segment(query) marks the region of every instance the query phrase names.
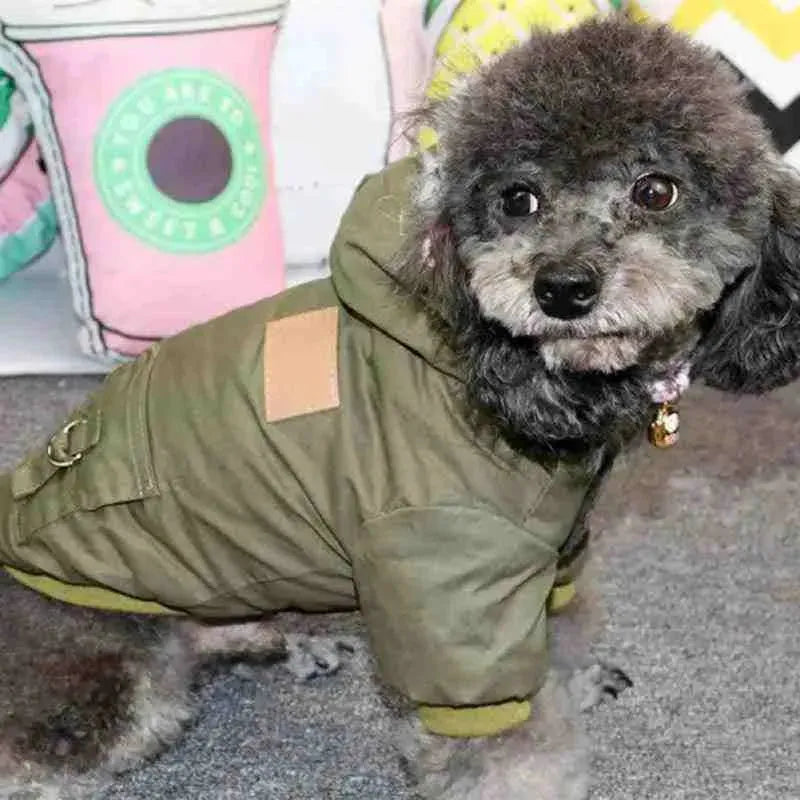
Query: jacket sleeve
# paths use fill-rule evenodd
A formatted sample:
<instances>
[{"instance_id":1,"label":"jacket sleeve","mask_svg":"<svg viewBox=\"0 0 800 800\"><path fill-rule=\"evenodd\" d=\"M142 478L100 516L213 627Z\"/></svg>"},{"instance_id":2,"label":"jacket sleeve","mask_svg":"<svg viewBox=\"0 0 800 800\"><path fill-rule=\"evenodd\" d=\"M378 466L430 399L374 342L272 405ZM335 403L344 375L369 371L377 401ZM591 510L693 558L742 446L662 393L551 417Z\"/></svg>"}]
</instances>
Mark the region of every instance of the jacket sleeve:
<instances>
[{"instance_id":1,"label":"jacket sleeve","mask_svg":"<svg viewBox=\"0 0 800 800\"><path fill-rule=\"evenodd\" d=\"M546 667L545 605L555 577L558 552L532 532L486 510L453 506L427 508L404 508L368 521L359 536L354 555L354 576L364 617L381 678L416 703L456 707L493 704L532 696L544 682Z\"/></svg>"}]
</instances>

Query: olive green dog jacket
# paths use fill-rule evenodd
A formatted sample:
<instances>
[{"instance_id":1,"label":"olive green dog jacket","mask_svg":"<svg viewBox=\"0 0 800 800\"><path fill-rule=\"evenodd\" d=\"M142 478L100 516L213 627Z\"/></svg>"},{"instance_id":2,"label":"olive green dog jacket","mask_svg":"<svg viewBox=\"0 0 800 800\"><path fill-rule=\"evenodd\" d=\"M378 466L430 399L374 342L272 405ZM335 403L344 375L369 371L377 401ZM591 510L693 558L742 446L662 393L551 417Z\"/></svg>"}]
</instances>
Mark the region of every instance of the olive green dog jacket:
<instances>
[{"instance_id":1,"label":"olive green dog jacket","mask_svg":"<svg viewBox=\"0 0 800 800\"><path fill-rule=\"evenodd\" d=\"M362 609L381 677L408 697L426 705L462 707L525 701L541 687L546 667L545 606L555 579L558 553L573 527L590 482L586 473L562 463L534 463L475 433L464 417L461 376L424 315L392 278L391 264L401 244L415 160L406 160L363 182L343 219L331 252L332 279L301 286L186 331L114 370L100 389L18 468L0 477L0 563L69 584L96 587L150 603L143 610L171 610L209 618L240 618L288 608L316 611Z\"/></svg>"}]
</instances>

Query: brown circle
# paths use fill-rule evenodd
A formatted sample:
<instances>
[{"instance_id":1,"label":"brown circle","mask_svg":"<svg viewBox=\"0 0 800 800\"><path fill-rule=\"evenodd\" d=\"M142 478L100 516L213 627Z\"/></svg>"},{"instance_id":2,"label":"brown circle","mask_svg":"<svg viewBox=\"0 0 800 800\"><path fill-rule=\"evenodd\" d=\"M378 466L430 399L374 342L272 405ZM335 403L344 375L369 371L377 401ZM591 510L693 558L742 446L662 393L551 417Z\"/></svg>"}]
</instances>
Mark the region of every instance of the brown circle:
<instances>
[{"instance_id":1,"label":"brown circle","mask_svg":"<svg viewBox=\"0 0 800 800\"><path fill-rule=\"evenodd\" d=\"M148 172L159 190L173 200L184 203L200 203L210 201L223 192L231 177L233 161L230 145L221 130L209 120L199 117L183 117L171 121L158 130L148 146L147 157Z\"/></svg>"}]
</instances>

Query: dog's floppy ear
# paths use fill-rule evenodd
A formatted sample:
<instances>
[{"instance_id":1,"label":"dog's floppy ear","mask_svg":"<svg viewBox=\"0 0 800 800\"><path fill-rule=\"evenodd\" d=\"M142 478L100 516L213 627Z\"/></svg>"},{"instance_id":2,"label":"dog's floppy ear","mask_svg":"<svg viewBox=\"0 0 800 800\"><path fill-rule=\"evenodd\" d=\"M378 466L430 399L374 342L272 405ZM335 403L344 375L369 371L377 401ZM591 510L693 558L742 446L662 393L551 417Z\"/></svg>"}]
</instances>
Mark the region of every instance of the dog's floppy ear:
<instances>
[{"instance_id":1,"label":"dog's floppy ear","mask_svg":"<svg viewBox=\"0 0 800 800\"><path fill-rule=\"evenodd\" d=\"M414 224L404 249L400 255L397 276L401 283L416 296L441 315L452 305L451 301L460 284L461 266L451 222L447 217L444 208L440 161L436 153L429 152L422 156L422 168L414 188L413 216Z\"/></svg>"},{"instance_id":2,"label":"dog's floppy ear","mask_svg":"<svg viewBox=\"0 0 800 800\"><path fill-rule=\"evenodd\" d=\"M764 392L788 383L800 375L800 175L787 166L777 166L774 173L773 205L769 231L762 245L760 263L726 294L712 316L710 326L701 343L695 374L714 387L731 391L753 393Z\"/></svg>"}]
</instances>

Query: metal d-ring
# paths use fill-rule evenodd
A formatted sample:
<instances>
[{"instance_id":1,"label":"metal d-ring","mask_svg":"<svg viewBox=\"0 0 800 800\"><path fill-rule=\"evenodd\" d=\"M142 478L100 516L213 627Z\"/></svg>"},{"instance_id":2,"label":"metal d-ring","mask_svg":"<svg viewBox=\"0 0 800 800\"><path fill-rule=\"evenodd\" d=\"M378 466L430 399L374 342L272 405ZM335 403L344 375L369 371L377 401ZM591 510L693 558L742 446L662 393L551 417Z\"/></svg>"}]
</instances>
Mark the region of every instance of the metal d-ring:
<instances>
[{"instance_id":1,"label":"metal d-ring","mask_svg":"<svg viewBox=\"0 0 800 800\"><path fill-rule=\"evenodd\" d=\"M75 428L82 424L87 424L88 420L84 417L79 417L65 425L60 431L52 436L49 441L47 447L47 457L50 464L58 468L65 468L71 466L83 458L83 452L80 451L74 454L69 454L67 458L59 458L55 451L54 440L58 435L65 436L65 447L69 447L69 433Z\"/></svg>"}]
</instances>

